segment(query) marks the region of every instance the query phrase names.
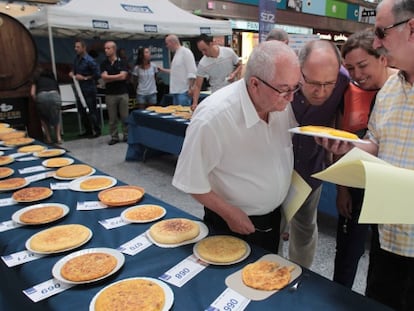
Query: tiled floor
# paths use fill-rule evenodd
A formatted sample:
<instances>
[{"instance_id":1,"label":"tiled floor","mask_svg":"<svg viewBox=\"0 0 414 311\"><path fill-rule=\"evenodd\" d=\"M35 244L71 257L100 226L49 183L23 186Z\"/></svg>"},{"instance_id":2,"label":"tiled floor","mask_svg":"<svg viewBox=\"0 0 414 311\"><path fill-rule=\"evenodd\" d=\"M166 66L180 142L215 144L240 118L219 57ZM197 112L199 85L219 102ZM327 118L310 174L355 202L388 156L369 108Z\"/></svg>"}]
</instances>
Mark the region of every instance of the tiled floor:
<instances>
[{"instance_id":1,"label":"tiled floor","mask_svg":"<svg viewBox=\"0 0 414 311\"><path fill-rule=\"evenodd\" d=\"M190 196L179 191L172 186L171 182L176 162L176 157L167 155L160 157L149 159L144 163L140 162L129 162L125 161L125 156L127 147L127 143L120 143L110 146L106 143L111 139L107 136L94 139L81 139L64 143L63 147L68 149L74 157L97 168L110 175L126 183L133 185L138 185L145 188L146 192L160 199L186 211L198 217L202 217L202 206ZM318 219L319 225L319 237L317 253L312 268L310 269L332 280L334 254L335 256L335 228L336 224L335 219L324 214L320 214ZM363 294L365 287L365 280L368 263L368 256L367 251L360 262L353 290ZM284 244L284 253L286 256L287 243Z\"/></svg>"}]
</instances>

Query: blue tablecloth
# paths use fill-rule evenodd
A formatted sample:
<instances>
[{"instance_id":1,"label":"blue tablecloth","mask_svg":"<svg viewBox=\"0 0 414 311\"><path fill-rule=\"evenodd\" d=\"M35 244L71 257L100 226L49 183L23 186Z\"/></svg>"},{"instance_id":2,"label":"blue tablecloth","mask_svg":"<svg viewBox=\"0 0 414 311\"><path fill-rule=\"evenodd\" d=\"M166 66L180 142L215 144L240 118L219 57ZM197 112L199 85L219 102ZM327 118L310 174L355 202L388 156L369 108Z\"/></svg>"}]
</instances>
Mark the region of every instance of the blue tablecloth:
<instances>
[{"instance_id":1,"label":"blue tablecloth","mask_svg":"<svg viewBox=\"0 0 414 311\"><path fill-rule=\"evenodd\" d=\"M148 152L159 151L177 155L180 153L184 139L186 129L189 123L189 121L182 118L172 116L171 114L160 114L144 110L135 110L130 113L128 120L128 147L126 155L126 160L131 161L144 161Z\"/></svg>"},{"instance_id":2,"label":"blue tablecloth","mask_svg":"<svg viewBox=\"0 0 414 311\"><path fill-rule=\"evenodd\" d=\"M125 255L125 263L121 270L110 277L95 283L84 285L78 285L38 303L34 303L23 294L23 290L52 278L51 269L58 260L70 252L47 256L9 269L2 260L0 266L0 310L87 310L92 297L101 289L112 282L126 278L140 276L157 278L192 253L193 244L174 248L162 248L152 245L135 256ZM76 206L78 201L97 201L97 192L85 193L68 190L55 190L53 196L43 201L63 203L70 207L70 213L62 219L50 224L38 226L25 226L0 233L0 255L6 255L24 250L26 240L37 232L55 225L79 223L88 226L93 232L93 238L79 249L95 247L105 247L116 248L147 230L152 224L132 224L108 230L97 221L118 216L127 207L111 208L89 211L77 211ZM263 301L251 301L246 310L361 310L390 310L383 306L343 287L304 268L301 284L297 292L289 292L286 288ZM245 264L252 262L264 255L265 251L259 248L253 247L250 256L243 262L228 266L218 266L210 265L181 288L170 285L175 296L172 310L204 310L226 289L225 278L236 271L240 270ZM167 209L166 218L183 217L194 219L194 217L165 202L161 201L147 193L140 203L159 204ZM0 222L9 221L14 212L29 204L17 204L0 208ZM14 176L19 176L17 169L41 164L42 159L25 162L15 162L9 166L16 170ZM41 181L33 182L32 186L48 186L55 179L47 179ZM12 192L0 193L0 199L10 197ZM105 174L97 170L96 174ZM6 153L16 152L13 150Z\"/></svg>"}]
</instances>

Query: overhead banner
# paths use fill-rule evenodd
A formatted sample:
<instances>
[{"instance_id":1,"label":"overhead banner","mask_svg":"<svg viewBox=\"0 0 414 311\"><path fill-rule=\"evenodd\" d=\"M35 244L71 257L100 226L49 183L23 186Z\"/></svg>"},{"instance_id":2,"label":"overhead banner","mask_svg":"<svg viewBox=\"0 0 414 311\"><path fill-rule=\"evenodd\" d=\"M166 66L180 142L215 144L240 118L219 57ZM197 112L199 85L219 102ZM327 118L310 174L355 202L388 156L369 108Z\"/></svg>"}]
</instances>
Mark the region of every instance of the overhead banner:
<instances>
[{"instance_id":1,"label":"overhead banner","mask_svg":"<svg viewBox=\"0 0 414 311\"><path fill-rule=\"evenodd\" d=\"M271 31L269 30L273 29L276 22L276 0L259 0L259 42L262 42L266 40L267 34Z\"/></svg>"}]
</instances>

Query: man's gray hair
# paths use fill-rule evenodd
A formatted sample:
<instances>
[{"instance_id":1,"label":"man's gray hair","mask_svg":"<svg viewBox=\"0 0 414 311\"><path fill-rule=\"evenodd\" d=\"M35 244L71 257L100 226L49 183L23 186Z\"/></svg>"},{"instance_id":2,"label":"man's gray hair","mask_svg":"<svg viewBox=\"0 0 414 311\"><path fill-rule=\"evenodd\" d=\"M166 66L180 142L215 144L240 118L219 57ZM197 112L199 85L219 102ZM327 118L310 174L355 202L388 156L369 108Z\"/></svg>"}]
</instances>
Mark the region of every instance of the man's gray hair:
<instances>
[{"instance_id":1,"label":"man's gray hair","mask_svg":"<svg viewBox=\"0 0 414 311\"><path fill-rule=\"evenodd\" d=\"M401 20L412 18L414 17L414 1L410 0L396 0L392 8L392 13L396 22L403 21ZM379 7L381 6L381 2L378 6Z\"/></svg>"},{"instance_id":2,"label":"man's gray hair","mask_svg":"<svg viewBox=\"0 0 414 311\"><path fill-rule=\"evenodd\" d=\"M342 62L342 60L341 55L339 50L332 42L325 40L312 40L314 41L309 41L299 52L298 56L299 58L300 66L303 67L310 54L311 54L313 50L321 48L326 49L330 49L335 55L337 59L338 63L338 68L339 68Z\"/></svg>"},{"instance_id":3,"label":"man's gray hair","mask_svg":"<svg viewBox=\"0 0 414 311\"><path fill-rule=\"evenodd\" d=\"M246 83L251 77L256 76L264 80L269 81L273 80L277 74L276 70L277 64L283 65L284 62L293 60L297 61L297 57L294 51L284 43L274 40L272 41L267 41L263 42L253 49L246 66L245 76L244 76Z\"/></svg>"},{"instance_id":4,"label":"man's gray hair","mask_svg":"<svg viewBox=\"0 0 414 311\"><path fill-rule=\"evenodd\" d=\"M171 42L178 44L180 44L180 41L178 37L174 34L171 34L167 36L167 40L169 40Z\"/></svg>"},{"instance_id":5,"label":"man's gray hair","mask_svg":"<svg viewBox=\"0 0 414 311\"><path fill-rule=\"evenodd\" d=\"M266 38L266 41L275 40L280 41L284 41L288 42L289 41L289 37L287 32L284 30L280 28L273 28L268 34Z\"/></svg>"}]
</instances>

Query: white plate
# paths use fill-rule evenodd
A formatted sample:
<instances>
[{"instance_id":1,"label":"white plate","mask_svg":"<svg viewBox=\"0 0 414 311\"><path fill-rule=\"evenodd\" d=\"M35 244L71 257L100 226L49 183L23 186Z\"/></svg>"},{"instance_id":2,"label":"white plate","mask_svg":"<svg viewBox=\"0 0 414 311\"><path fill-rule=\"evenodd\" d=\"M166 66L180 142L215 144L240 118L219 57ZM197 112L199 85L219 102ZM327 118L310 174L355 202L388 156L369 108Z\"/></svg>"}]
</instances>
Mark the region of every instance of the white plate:
<instances>
[{"instance_id":1,"label":"white plate","mask_svg":"<svg viewBox=\"0 0 414 311\"><path fill-rule=\"evenodd\" d=\"M93 175L96 171L93 167L92 170L89 174L79 177L61 177L56 175L56 173L53 174L53 176L55 179L62 180L73 180L83 177L85 177Z\"/></svg>"},{"instance_id":2,"label":"white plate","mask_svg":"<svg viewBox=\"0 0 414 311\"><path fill-rule=\"evenodd\" d=\"M199 235L193 239L185 241L181 243L175 244L165 244L159 243L152 239L151 234L150 236L149 230L146 231L146 235L147 237L151 242L159 247L166 248L171 248L178 247L180 246L198 242L199 241L208 235L208 228L204 223L199 221L195 221L198 225L199 223L200 230Z\"/></svg>"},{"instance_id":3,"label":"white plate","mask_svg":"<svg viewBox=\"0 0 414 311\"><path fill-rule=\"evenodd\" d=\"M58 168L72 164L74 161L74 159L70 158L64 157L64 159L68 160L67 164L66 164L62 166L49 166L48 167L47 162L51 160L51 159L44 160L41 164L45 167L50 168Z\"/></svg>"},{"instance_id":4,"label":"white plate","mask_svg":"<svg viewBox=\"0 0 414 311\"><path fill-rule=\"evenodd\" d=\"M3 192L7 192L17 190L23 188L29 184L30 182L26 179L25 178L25 183L19 186L11 188L5 189L0 189L0 193ZM20 177L15 177L18 178Z\"/></svg>"},{"instance_id":5,"label":"white plate","mask_svg":"<svg viewBox=\"0 0 414 311\"><path fill-rule=\"evenodd\" d=\"M85 176L72 180L69 184L69 189L74 190L72 191L89 192L93 192L102 190L107 189L116 185L117 181L116 179L110 176L98 175L93 175L91 176L87 175L89 176ZM94 178L98 178L99 177L103 177L107 178L111 180L111 184L110 185L95 189L86 190L80 188L80 185L83 181Z\"/></svg>"},{"instance_id":6,"label":"white plate","mask_svg":"<svg viewBox=\"0 0 414 311\"><path fill-rule=\"evenodd\" d=\"M288 131L292 133L304 135L309 136L326 138L343 141L352 142L358 143L369 144L370 142L360 139L353 139L340 137L331 135L326 133L302 131L301 132L300 127L296 127L288 130Z\"/></svg>"},{"instance_id":7,"label":"white plate","mask_svg":"<svg viewBox=\"0 0 414 311\"><path fill-rule=\"evenodd\" d=\"M127 278L110 284L99 291L92 299L89 306L89 311L95 311L95 304L98 296L107 288L113 285L123 281L136 279L149 280L157 284L164 290L165 298L165 302L162 311L166 311L170 310L173 304L174 300L174 294L172 290L167 284L160 280L152 278L146 277L135 277L131 278Z\"/></svg>"},{"instance_id":8,"label":"white plate","mask_svg":"<svg viewBox=\"0 0 414 311\"><path fill-rule=\"evenodd\" d=\"M213 265L231 265L237 263L238 263L244 260L250 255L251 251L251 249L248 243L245 242L246 248L246 253L240 258L234 261L230 262L222 263L224 262L216 262L210 261L205 259L200 256L197 250L197 245L198 243L195 244L193 248L193 252L196 257L202 261Z\"/></svg>"},{"instance_id":9,"label":"white plate","mask_svg":"<svg viewBox=\"0 0 414 311\"><path fill-rule=\"evenodd\" d=\"M70 250L75 249L85 244L91 239L93 234L91 230L88 228L90 234L89 235L87 239L81 243L72 247L69 247L69 248L56 251L44 252L38 251L31 249L30 245L31 239L37 234L35 234L28 239L25 244L25 247L30 251L37 254L55 254L65 252ZM38 232L41 233L42 231Z\"/></svg>"},{"instance_id":10,"label":"white plate","mask_svg":"<svg viewBox=\"0 0 414 311\"><path fill-rule=\"evenodd\" d=\"M129 223L146 223L154 221L160 219L165 216L166 212L165 208L161 207L163 206L156 205L157 206L163 210L163 213L158 217L152 219L146 220L132 220L128 218L125 216L127 212L133 209L136 209L144 207L149 205L153 205L155 204L144 204L140 205L136 205L129 208L128 208L122 212L120 216L121 216L122 220Z\"/></svg>"},{"instance_id":11,"label":"white plate","mask_svg":"<svg viewBox=\"0 0 414 311\"><path fill-rule=\"evenodd\" d=\"M46 158L59 156L65 153L67 151L63 149L59 149L55 148L57 149L46 149L39 152L34 152L33 155L40 158ZM41 153L47 151L51 151L53 150L58 150L59 153L57 154L55 154L51 156L42 156ZM40 153L40 157L39 155Z\"/></svg>"},{"instance_id":12,"label":"white plate","mask_svg":"<svg viewBox=\"0 0 414 311\"><path fill-rule=\"evenodd\" d=\"M118 271L123 265L125 261L124 255L120 252L114 249L108 248L91 248L77 251L73 253L67 255L56 262L52 269L52 276L62 282L70 284L84 284L98 281L108 277ZM64 278L61 274L61 270L64 265L70 260L76 257L86 254L90 254L92 253L103 253L111 255L115 257L117 262L115 267L112 271L105 275L101 277L94 279L86 281L71 281Z\"/></svg>"},{"instance_id":13,"label":"white plate","mask_svg":"<svg viewBox=\"0 0 414 311\"><path fill-rule=\"evenodd\" d=\"M63 209L63 213L62 216L55 220L43 223L41 224L44 224L55 221L62 218L68 214L70 210L68 206L63 204L57 203L39 203L41 204L37 204L29 206L28 206L17 211L11 217L14 222L24 225L42 225L40 224L34 224L22 222L19 217L25 212L34 209L52 205L57 206Z\"/></svg>"},{"instance_id":14,"label":"white plate","mask_svg":"<svg viewBox=\"0 0 414 311\"><path fill-rule=\"evenodd\" d=\"M252 300L263 300L267 298L277 292L279 291L277 290L270 291L260 290L249 287L243 283L242 278L242 269L241 269L230 275L225 279L225 283L228 287L237 292L243 296ZM269 254L262 257L257 260L267 260L271 261L276 262L283 266L294 266L295 268L291 273L291 279L289 284L292 284L302 273L302 268L298 265L279 256L275 254Z\"/></svg>"},{"instance_id":15,"label":"white plate","mask_svg":"<svg viewBox=\"0 0 414 311\"><path fill-rule=\"evenodd\" d=\"M4 151L0 151L0 156L4 155Z\"/></svg>"}]
</instances>

